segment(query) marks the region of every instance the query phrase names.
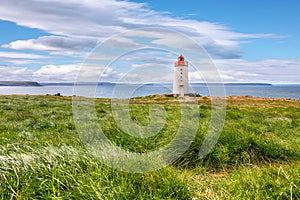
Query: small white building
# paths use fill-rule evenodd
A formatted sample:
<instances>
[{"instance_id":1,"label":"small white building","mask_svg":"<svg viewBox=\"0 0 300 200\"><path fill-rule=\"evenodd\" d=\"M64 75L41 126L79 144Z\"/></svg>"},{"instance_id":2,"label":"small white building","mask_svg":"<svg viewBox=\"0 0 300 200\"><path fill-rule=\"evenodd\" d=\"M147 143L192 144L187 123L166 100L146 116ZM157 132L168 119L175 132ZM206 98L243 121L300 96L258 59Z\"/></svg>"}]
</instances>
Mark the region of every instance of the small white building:
<instances>
[{"instance_id":1,"label":"small white building","mask_svg":"<svg viewBox=\"0 0 300 200\"><path fill-rule=\"evenodd\" d=\"M174 63L174 70L173 89L173 95L180 97L184 97L185 94L188 94L189 90L188 79L188 63L189 62L185 61L184 56L180 55L178 58L178 61Z\"/></svg>"}]
</instances>

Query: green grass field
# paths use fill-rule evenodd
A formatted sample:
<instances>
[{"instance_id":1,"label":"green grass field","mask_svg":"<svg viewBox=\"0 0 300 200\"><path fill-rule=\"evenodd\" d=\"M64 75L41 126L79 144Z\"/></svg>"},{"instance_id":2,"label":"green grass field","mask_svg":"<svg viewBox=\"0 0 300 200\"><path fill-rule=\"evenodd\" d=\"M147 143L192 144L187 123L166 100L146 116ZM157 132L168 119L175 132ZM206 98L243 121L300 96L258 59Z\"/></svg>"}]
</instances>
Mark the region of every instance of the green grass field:
<instances>
[{"instance_id":1,"label":"green grass field","mask_svg":"<svg viewBox=\"0 0 300 200\"><path fill-rule=\"evenodd\" d=\"M227 102L227 112L224 128L216 145L206 157L202 159L197 156L210 121L211 107L209 98L203 98L199 99L200 109L199 120L200 124L196 138L187 151L171 165L157 171L137 174L121 172L108 167L92 156L81 142L74 124L72 110L72 99L68 97L38 96L0 96L0 199L133 199L286 199L300 199L300 102L295 100L273 99L265 99L245 97L229 98ZM147 97L133 99L130 112L133 120L142 125L149 123L149 109L153 103L162 104L167 112L166 124L159 134L146 139L132 137L120 130L111 114L109 99L96 99L96 109L99 123L107 137L117 145L125 149L136 152L147 152L155 150L169 143L173 138L180 119L178 105L173 97L158 98Z\"/></svg>"}]
</instances>

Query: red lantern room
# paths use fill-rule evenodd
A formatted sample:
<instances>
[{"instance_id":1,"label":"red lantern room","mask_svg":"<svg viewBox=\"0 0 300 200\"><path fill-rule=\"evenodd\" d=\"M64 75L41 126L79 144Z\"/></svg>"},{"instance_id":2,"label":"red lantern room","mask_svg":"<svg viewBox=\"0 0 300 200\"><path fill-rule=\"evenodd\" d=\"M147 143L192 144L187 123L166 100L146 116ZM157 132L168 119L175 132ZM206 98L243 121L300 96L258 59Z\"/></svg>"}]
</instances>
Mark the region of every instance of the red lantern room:
<instances>
[{"instance_id":1,"label":"red lantern room","mask_svg":"<svg viewBox=\"0 0 300 200\"><path fill-rule=\"evenodd\" d=\"M180 55L178 58L178 65L184 65L185 64L184 57L185 56Z\"/></svg>"}]
</instances>

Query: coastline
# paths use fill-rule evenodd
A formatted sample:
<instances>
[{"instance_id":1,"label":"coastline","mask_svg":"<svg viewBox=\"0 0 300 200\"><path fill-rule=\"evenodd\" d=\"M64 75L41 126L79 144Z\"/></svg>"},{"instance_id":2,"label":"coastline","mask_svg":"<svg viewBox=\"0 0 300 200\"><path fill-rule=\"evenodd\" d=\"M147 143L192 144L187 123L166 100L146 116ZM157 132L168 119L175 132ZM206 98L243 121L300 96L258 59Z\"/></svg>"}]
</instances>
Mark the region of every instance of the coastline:
<instances>
[{"instance_id":1,"label":"coastline","mask_svg":"<svg viewBox=\"0 0 300 200\"><path fill-rule=\"evenodd\" d=\"M41 87L42 85L37 82L31 81L0 81L0 86L9 86L7 87L12 86L28 86L33 87L31 86L37 87Z\"/></svg>"},{"instance_id":2,"label":"coastline","mask_svg":"<svg viewBox=\"0 0 300 200\"><path fill-rule=\"evenodd\" d=\"M210 101L213 99L223 99L226 101L277 101L296 102L300 102L300 99L292 98L287 98L265 97L261 97L245 96L231 95L233 96L217 97L218 96L213 97L209 96L193 97L184 97L183 101L184 100L188 100L191 98L195 98L199 101ZM56 98L71 99L75 97L86 98L86 99L105 100L110 100L113 98L99 97L93 97L75 96L51 94L0 94L1 97L15 97L13 96L20 97L25 96L35 97L39 97L43 98L45 97L52 98ZM169 103L174 102L178 102L179 99L174 97L168 99L169 95L170 94L156 94L152 95L144 96L139 96L131 98L129 102L134 102L142 100L148 100L141 103L159 103L159 99L162 103L162 100Z\"/></svg>"},{"instance_id":3,"label":"coastline","mask_svg":"<svg viewBox=\"0 0 300 200\"><path fill-rule=\"evenodd\" d=\"M154 94L168 94L172 92L172 88L171 85L165 86L157 86L145 85L141 86L129 85L123 85L118 87L111 85L99 85L97 86L81 85L78 86L74 92L74 85L42 85L42 87L30 86L0 86L0 93L9 95L10 94L31 94L36 95L55 94L59 93L64 96L72 96L72 95L93 97L100 98L124 98L128 97L129 98L141 96L148 96ZM300 85L285 86L277 85L268 86L256 85L225 85L224 88L226 90L223 92L218 94L215 92L211 93L214 88L209 88L204 85L195 85L190 88L190 93L197 93L203 96L223 96L225 92L226 96L246 96L266 98L289 98L296 99L300 100ZM94 87L93 92L90 87ZM85 90L92 92L84 92Z\"/></svg>"}]
</instances>

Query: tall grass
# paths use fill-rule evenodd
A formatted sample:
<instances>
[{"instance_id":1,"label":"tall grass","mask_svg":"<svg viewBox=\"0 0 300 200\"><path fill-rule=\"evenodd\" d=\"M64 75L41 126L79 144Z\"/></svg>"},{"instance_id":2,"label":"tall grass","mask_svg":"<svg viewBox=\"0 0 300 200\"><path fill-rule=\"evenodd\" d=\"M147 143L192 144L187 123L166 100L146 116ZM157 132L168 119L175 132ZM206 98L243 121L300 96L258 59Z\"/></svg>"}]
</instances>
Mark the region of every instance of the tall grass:
<instances>
[{"instance_id":1,"label":"tall grass","mask_svg":"<svg viewBox=\"0 0 300 200\"><path fill-rule=\"evenodd\" d=\"M78 136L72 116L71 98L65 97L39 96L0 96L0 199L198 199L300 199L300 102L291 100L256 99L246 98L229 99L225 125L217 144L205 158L199 159L198 153L208 127L210 118L210 101L206 99L199 99L200 108L199 125L197 136L186 153L171 165L161 170L140 174L133 174L117 171L103 164L89 153L82 144ZM148 117L150 106L154 103L162 104L167 112L166 124L159 134L146 139L132 137L119 128L111 113L109 99L96 99L96 109L99 122L106 136L115 144L127 150L138 152L148 152L161 148L170 142L176 133L180 119L180 114L176 99L170 97L164 98L146 97L131 100L131 118L140 124L145 125L150 122Z\"/></svg>"}]
</instances>

